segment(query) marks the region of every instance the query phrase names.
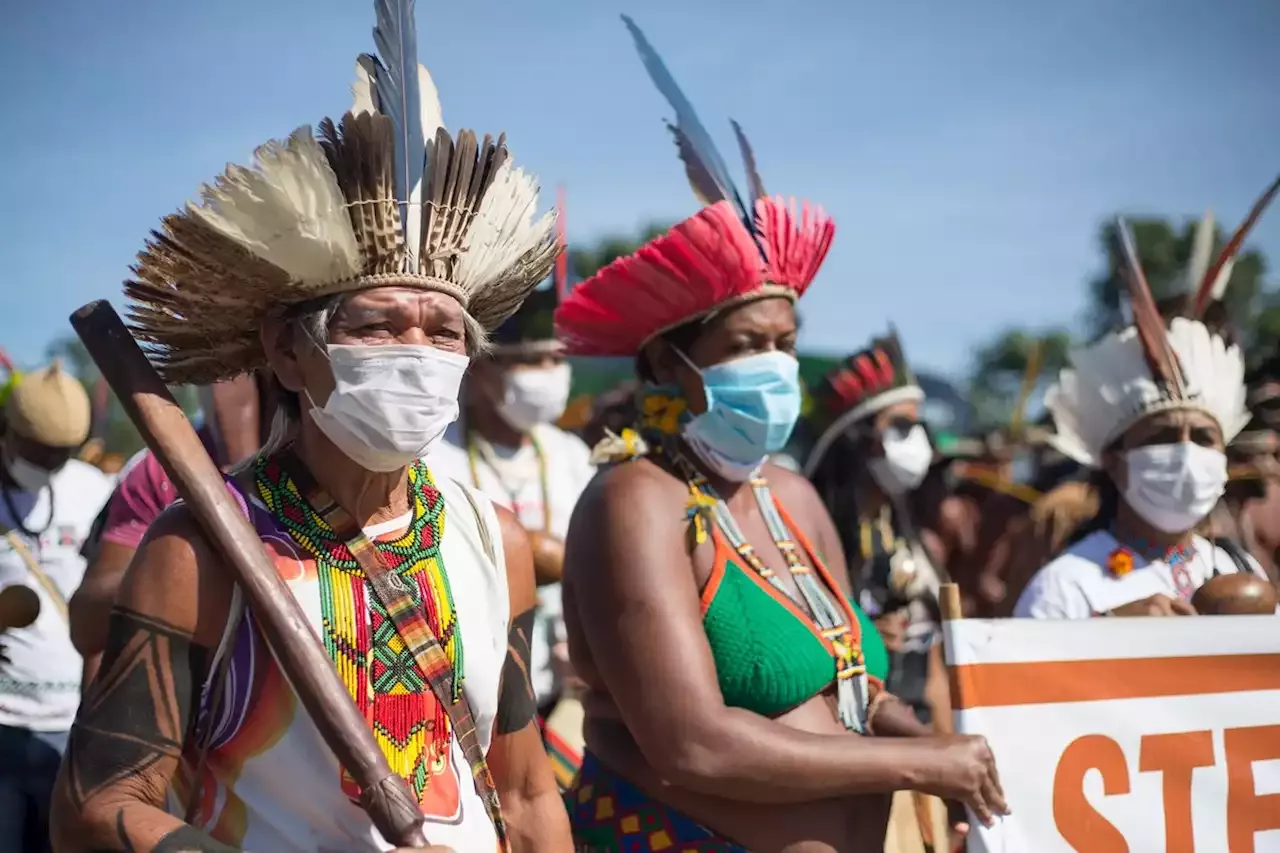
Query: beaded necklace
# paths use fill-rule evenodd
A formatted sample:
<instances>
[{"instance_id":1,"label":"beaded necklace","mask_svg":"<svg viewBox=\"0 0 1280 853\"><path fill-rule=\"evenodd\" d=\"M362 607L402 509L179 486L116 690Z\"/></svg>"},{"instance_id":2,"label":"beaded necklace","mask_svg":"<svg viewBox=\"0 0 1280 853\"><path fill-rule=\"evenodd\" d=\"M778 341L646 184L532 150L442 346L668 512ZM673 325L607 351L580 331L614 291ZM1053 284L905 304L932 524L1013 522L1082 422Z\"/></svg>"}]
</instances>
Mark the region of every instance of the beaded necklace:
<instances>
[{"instance_id":1,"label":"beaded necklace","mask_svg":"<svg viewBox=\"0 0 1280 853\"><path fill-rule=\"evenodd\" d=\"M507 494L513 509L517 506L518 492L512 490L504 480L491 443L477 433L468 434L467 451L470 477L475 488L482 489L478 469L478 455L483 455L499 484ZM533 434L529 432L528 437L536 455L540 493L541 493L543 522L542 531L549 532L551 527L551 513L547 466L545 454L541 444Z\"/></svg>"},{"instance_id":2,"label":"beaded necklace","mask_svg":"<svg viewBox=\"0 0 1280 853\"><path fill-rule=\"evenodd\" d=\"M800 600L760 558L742 533L725 502L719 497L706 479L685 456L668 445L661 452L675 464L686 480L690 491L689 510L696 537L705 537L706 525L703 516L708 512L731 546L749 567L789 600L807 609L824 638L831 643L837 676L837 711L840 722L849 730L860 733L866 732L869 688L860 635L855 624L851 624L809 567L800 559L798 547L778 509L775 499L765 479L757 474L749 482L771 537L784 559L800 594Z\"/></svg>"},{"instance_id":3,"label":"beaded necklace","mask_svg":"<svg viewBox=\"0 0 1280 853\"><path fill-rule=\"evenodd\" d=\"M1177 545L1170 547L1153 545L1140 538L1132 537L1122 540L1113 525L1110 534L1120 545L1108 555L1107 567L1113 576L1119 578L1129 574L1135 567L1135 558L1139 554L1149 562L1162 561L1169 566L1176 590L1183 599L1190 600L1196 590L1190 572L1190 564L1198 552L1194 545Z\"/></svg>"},{"instance_id":4,"label":"beaded necklace","mask_svg":"<svg viewBox=\"0 0 1280 853\"><path fill-rule=\"evenodd\" d=\"M451 728L447 708L437 700L414 657L398 635L394 621L373 592L356 558L307 500L274 457L258 461L254 473L256 490L270 513L316 562L324 646L354 702L369 722L392 770L406 779L422 804L433 774L450 756ZM445 502L421 459L408 468L408 496L413 516L407 530L394 540L373 542L383 559L404 581L413 602L422 608L452 667L455 698L462 691L464 658L455 605L440 551L444 530ZM344 768L342 789L355 800L359 798L359 789Z\"/></svg>"}]
</instances>

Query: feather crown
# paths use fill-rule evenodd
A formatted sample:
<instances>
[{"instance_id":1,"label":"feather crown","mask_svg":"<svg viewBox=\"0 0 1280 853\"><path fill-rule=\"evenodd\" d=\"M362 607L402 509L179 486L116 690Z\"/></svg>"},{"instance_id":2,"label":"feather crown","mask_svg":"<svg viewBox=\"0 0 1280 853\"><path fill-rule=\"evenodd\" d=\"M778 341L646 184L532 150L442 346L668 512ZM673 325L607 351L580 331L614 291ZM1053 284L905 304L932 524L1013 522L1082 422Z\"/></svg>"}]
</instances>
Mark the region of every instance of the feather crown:
<instances>
[{"instance_id":1,"label":"feather crown","mask_svg":"<svg viewBox=\"0 0 1280 853\"><path fill-rule=\"evenodd\" d=\"M357 61L353 108L338 121L322 120L317 137L307 126L258 148L252 168L231 165L186 208L165 218L140 254L125 288L131 328L169 382L205 384L253 369L265 361L258 335L262 321L314 298L382 286L403 286L447 293L487 330L497 328L550 272L558 252L554 213L538 216L537 180L512 164L505 140L464 130L452 135L444 128L436 89L426 70L418 64L413 0L375 0L377 57L363 54Z\"/></svg>"},{"instance_id":2,"label":"feather crown","mask_svg":"<svg viewBox=\"0 0 1280 853\"><path fill-rule=\"evenodd\" d=\"M1180 409L1202 410L1217 421L1228 444L1249 421L1243 360L1239 346L1229 345L1200 322L1176 316L1165 333L1167 345L1178 361L1184 381L1182 393L1172 393L1167 385L1153 377L1138 329L1134 325L1109 335L1092 345L1073 350L1070 356L1071 367L1064 369L1044 400L1046 407L1053 415L1061 451L1085 465L1099 466L1105 450L1139 420L1157 412Z\"/></svg>"},{"instance_id":3,"label":"feather crown","mask_svg":"<svg viewBox=\"0 0 1280 853\"><path fill-rule=\"evenodd\" d=\"M847 424L899 401L923 399L923 393L906 361L896 329L891 326L886 336L873 339L868 347L849 356L824 377L815 395L827 417L832 420L839 418Z\"/></svg>"},{"instance_id":4,"label":"feather crown","mask_svg":"<svg viewBox=\"0 0 1280 853\"><path fill-rule=\"evenodd\" d=\"M733 305L771 296L796 299L807 290L826 256L834 236L835 224L820 206L768 196L756 168L754 154L739 124L732 123L747 172L749 193L745 195L735 186L722 156L666 66L634 22L624 14L623 18L650 77L676 113L676 123L669 126L695 196L705 208L627 258L616 260L570 292L556 313L557 333L574 355L636 355L647 341L664 332Z\"/></svg>"},{"instance_id":5,"label":"feather crown","mask_svg":"<svg viewBox=\"0 0 1280 853\"><path fill-rule=\"evenodd\" d=\"M815 390L815 420L821 431L803 467L807 475L813 473L836 438L856 422L897 403L922 401L925 396L906 360L896 329L892 325L887 335L873 339L867 347L849 356L827 374Z\"/></svg>"},{"instance_id":6,"label":"feather crown","mask_svg":"<svg viewBox=\"0 0 1280 853\"><path fill-rule=\"evenodd\" d=\"M1052 412L1063 452L1085 465L1099 466L1104 451L1137 421L1156 412L1181 409L1201 410L1216 419L1228 444L1248 422L1243 359L1239 347L1229 344L1199 321L1176 316L1167 326L1151 294L1128 224L1121 218L1116 227L1134 323L1089 346L1071 351L1071 366L1060 373L1059 380L1046 394L1045 407Z\"/></svg>"},{"instance_id":7,"label":"feather crown","mask_svg":"<svg viewBox=\"0 0 1280 853\"><path fill-rule=\"evenodd\" d=\"M635 254L614 261L571 290L555 312L556 334L571 355L632 356L657 335L738 304L775 295L795 300L807 290L830 244L835 225L820 208L797 208L781 199L761 199L756 202L756 227L765 247L763 255L755 238L742 224L736 209L728 200L709 205L640 248Z\"/></svg>"}]
</instances>

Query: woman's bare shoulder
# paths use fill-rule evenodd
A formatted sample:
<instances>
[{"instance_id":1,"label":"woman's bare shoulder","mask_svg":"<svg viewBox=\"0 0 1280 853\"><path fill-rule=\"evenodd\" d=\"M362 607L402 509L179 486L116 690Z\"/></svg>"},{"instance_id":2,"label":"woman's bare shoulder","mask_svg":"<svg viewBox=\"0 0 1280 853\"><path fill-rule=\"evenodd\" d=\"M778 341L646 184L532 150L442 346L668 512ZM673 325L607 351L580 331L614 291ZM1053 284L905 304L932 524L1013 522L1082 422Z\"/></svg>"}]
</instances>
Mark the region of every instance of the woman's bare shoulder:
<instances>
[{"instance_id":1,"label":"woman's bare shoulder","mask_svg":"<svg viewBox=\"0 0 1280 853\"><path fill-rule=\"evenodd\" d=\"M614 510L621 504L641 510L655 500L662 504L673 497L679 498L687 493L687 486L655 462L647 458L639 458L601 468L593 478L579 500L575 514L582 513L596 517Z\"/></svg>"},{"instance_id":2,"label":"woman's bare shoulder","mask_svg":"<svg viewBox=\"0 0 1280 853\"><path fill-rule=\"evenodd\" d=\"M595 566L606 562L615 568L609 575L624 573L631 567L642 567L660 563L675 570L684 557L682 532L688 523L686 509L688 490L684 483L648 459L638 459L600 469L575 506L566 541L566 577L575 575L575 565L596 576Z\"/></svg>"}]
</instances>

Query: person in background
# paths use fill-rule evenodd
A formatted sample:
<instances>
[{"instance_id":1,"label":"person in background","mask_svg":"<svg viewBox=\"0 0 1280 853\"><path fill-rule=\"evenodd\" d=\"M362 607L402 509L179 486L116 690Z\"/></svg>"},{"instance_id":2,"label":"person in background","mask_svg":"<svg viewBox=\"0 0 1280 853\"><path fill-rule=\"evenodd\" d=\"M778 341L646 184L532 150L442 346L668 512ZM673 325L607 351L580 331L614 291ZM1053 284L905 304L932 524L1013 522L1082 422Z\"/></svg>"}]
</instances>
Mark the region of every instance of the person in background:
<instances>
[{"instance_id":1,"label":"person in background","mask_svg":"<svg viewBox=\"0 0 1280 853\"><path fill-rule=\"evenodd\" d=\"M1228 488L1227 448L1250 421L1243 355L1223 299L1230 280L1236 251L1272 194L1270 189L1215 258L1216 231L1211 213L1199 223L1179 293L1158 302L1152 298L1128 225L1118 221L1116 233L1125 269L1133 323L1071 353L1071 363L1045 397L1046 408L1053 414L1060 451L1097 471L1098 510L1094 520L1083 525L1067 549L1038 572L1019 597L1014 616L1075 619L1101 615L1175 615L1196 613L1192 598L1212 577L1241 573L1266 577L1241 546L1228 540L1211 541L1197 534Z\"/></svg>"},{"instance_id":2,"label":"person in background","mask_svg":"<svg viewBox=\"0 0 1280 853\"><path fill-rule=\"evenodd\" d=\"M1262 570L1238 549L1226 549L1195 533L1223 495L1229 478L1225 448L1248 422L1241 352L1196 320L1176 316L1166 328L1161 317L1151 317L1147 325L1162 332L1149 342L1131 325L1071 354L1071 363L1045 398L1054 417L1061 446L1073 457L1102 471L1097 521L1084 525L1073 544L1036 574L1017 601L1015 617L1078 619L1102 615L1178 615L1195 613L1190 600L1201 585L1216 575Z\"/></svg>"},{"instance_id":3,"label":"person in background","mask_svg":"<svg viewBox=\"0 0 1280 853\"><path fill-rule=\"evenodd\" d=\"M1201 535L1216 541L1225 540L1238 545L1254 558L1273 582L1280 581L1275 538L1278 531L1274 522L1274 503L1280 471L1276 456L1278 445L1276 433L1255 417L1226 449L1228 464L1228 481L1223 496L1200 530Z\"/></svg>"},{"instance_id":4,"label":"person in background","mask_svg":"<svg viewBox=\"0 0 1280 853\"><path fill-rule=\"evenodd\" d=\"M1037 460L1036 488L1040 493L1025 514L1014 519L990 548L978 576L978 593L982 600L984 614L994 618L1009 618L1024 589L1037 572L1063 550L1085 524L1103 523L1098 514L1101 508L1099 494L1105 487L1105 475L1063 452L1061 438L1041 426L1034 435Z\"/></svg>"},{"instance_id":5,"label":"person in background","mask_svg":"<svg viewBox=\"0 0 1280 853\"><path fill-rule=\"evenodd\" d=\"M81 550L88 562L83 581L69 602L71 639L85 662L81 690L87 690L97 671L106 642L109 614L122 578L149 526L178 496L159 461L145 448L126 463L115 489ZM273 412L270 402L269 380L263 373L252 373L200 388L201 423L197 431L212 459L226 471L255 454L269 430Z\"/></svg>"},{"instance_id":6,"label":"person in background","mask_svg":"<svg viewBox=\"0 0 1280 853\"><path fill-rule=\"evenodd\" d=\"M937 456L920 414L925 395L907 364L896 330L850 356L824 378L816 390L814 416L820 430L803 468L820 494L838 529L860 605L874 619L890 655L885 689L909 705L922 723L942 732L952 732L950 696L942 650L941 617L938 599L948 552L960 553L980 528L976 505L955 496L935 462ZM917 824L928 842L943 831L944 803L920 793L896 792L890 819L893 828ZM924 526L921 508L928 510L931 527Z\"/></svg>"},{"instance_id":7,"label":"person in background","mask_svg":"<svg viewBox=\"0 0 1280 853\"><path fill-rule=\"evenodd\" d=\"M94 466L73 458L90 433L90 401L81 383L56 364L20 376L6 399L0 424L0 588L18 584L32 589L40 602L39 615L32 624L0 633L3 659L0 663L0 850L27 853L48 850L50 795L80 698L81 661L70 639L66 602L80 584L86 563L78 552L111 489L111 480Z\"/></svg>"},{"instance_id":8,"label":"person in background","mask_svg":"<svg viewBox=\"0 0 1280 853\"><path fill-rule=\"evenodd\" d=\"M542 718L547 718L560 698L568 665L560 584L563 567L564 541L574 507L595 472L588 447L578 437L555 426L569 398L572 371L554 334L553 317L559 288L545 287L535 290L517 312L492 334L490 354L472 365L464 386L464 416L446 432L445 442L430 459L435 468L477 488L499 504L510 509L532 537L538 586L538 605L531 638L530 671Z\"/></svg>"},{"instance_id":9,"label":"person in background","mask_svg":"<svg viewBox=\"0 0 1280 853\"><path fill-rule=\"evenodd\" d=\"M935 454L919 411L925 396L906 361L896 332L874 339L866 349L853 354L827 375L815 391L815 418L821 429L804 467L836 524L862 607L875 621L892 655L886 689L913 707L922 722L949 723L950 711L940 644L941 635L938 593L943 580L941 543L935 533L921 527L911 508L911 498L931 469Z\"/></svg>"}]
</instances>

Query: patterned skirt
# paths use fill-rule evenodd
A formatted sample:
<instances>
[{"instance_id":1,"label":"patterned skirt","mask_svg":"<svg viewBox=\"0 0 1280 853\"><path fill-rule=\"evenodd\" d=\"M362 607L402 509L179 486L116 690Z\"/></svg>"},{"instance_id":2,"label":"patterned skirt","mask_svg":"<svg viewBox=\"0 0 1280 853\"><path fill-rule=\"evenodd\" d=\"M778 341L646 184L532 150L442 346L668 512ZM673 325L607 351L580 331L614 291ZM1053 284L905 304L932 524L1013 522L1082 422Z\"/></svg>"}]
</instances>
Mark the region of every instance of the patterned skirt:
<instances>
[{"instance_id":1,"label":"patterned skirt","mask_svg":"<svg viewBox=\"0 0 1280 853\"><path fill-rule=\"evenodd\" d=\"M608 768L589 751L585 755L576 781L565 794L577 853L647 853L652 850L670 853L749 853L745 848L721 838L681 813L652 799Z\"/></svg>"}]
</instances>

